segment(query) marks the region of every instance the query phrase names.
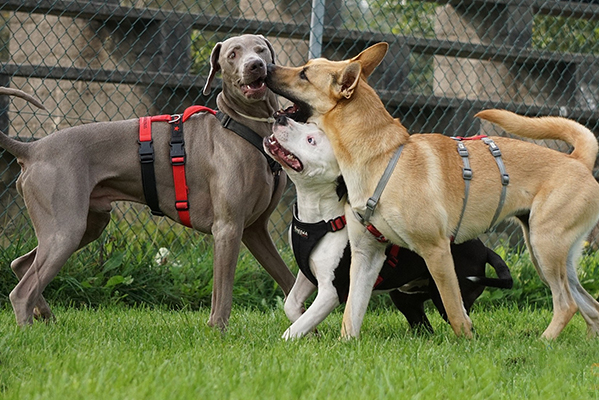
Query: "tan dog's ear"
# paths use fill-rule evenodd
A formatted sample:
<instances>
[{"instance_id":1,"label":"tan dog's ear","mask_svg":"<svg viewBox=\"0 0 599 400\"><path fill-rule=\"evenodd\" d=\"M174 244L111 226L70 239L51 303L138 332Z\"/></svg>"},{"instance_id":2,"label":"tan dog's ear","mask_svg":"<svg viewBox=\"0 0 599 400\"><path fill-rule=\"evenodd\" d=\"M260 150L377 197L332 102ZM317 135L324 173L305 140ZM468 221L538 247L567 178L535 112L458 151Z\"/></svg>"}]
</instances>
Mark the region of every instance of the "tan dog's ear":
<instances>
[{"instance_id":1,"label":"tan dog's ear","mask_svg":"<svg viewBox=\"0 0 599 400\"><path fill-rule=\"evenodd\" d=\"M360 62L351 62L341 73L341 77L338 84L339 92L340 95L348 99L352 96L354 90L359 81L362 68Z\"/></svg>"},{"instance_id":2,"label":"tan dog's ear","mask_svg":"<svg viewBox=\"0 0 599 400\"><path fill-rule=\"evenodd\" d=\"M210 71L203 90L203 94L206 96L210 94L211 90L211 86L214 79L216 75L221 69L221 67L218 61L220 55L220 51L222 47L222 42L218 42L213 49L211 53L210 62Z\"/></svg>"},{"instance_id":3,"label":"tan dog's ear","mask_svg":"<svg viewBox=\"0 0 599 400\"><path fill-rule=\"evenodd\" d=\"M362 73L365 77L369 77L377 66L381 63L385 56L387 52L389 47L388 43L384 42L380 42L363 51L355 57L349 61L360 61L362 68Z\"/></svg>"}]
</instances>

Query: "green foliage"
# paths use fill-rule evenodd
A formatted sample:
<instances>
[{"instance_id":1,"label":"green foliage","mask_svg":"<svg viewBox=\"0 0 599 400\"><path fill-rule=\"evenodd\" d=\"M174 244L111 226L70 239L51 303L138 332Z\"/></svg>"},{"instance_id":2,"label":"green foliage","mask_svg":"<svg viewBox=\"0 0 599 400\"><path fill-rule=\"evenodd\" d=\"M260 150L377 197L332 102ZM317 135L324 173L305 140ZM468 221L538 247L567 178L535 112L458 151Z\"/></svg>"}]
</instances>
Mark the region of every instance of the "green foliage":
<instances>
[{"instance_id":1,"label":"green foliage","mask_svg":"<svg viewBox=\"0 0 599 400\"><path fill-rule=\"evenodd\" d=\"M186 308L195 310L210 304L212 288L212 238L177 225L171 225L151 219L143 219L132 222L114 217L112 222L100 238L72 256L59 274L44 291L45 298L53 305L67 305L77 307L95 307L111 304L163 306L174 309ZM241 305L268 310L281 301L283 294L276 283L247 251L242 250L235 275L234 302ZM24 242L17 240L0 253L0 305L9 303L8 295L17 282L9 266L11 261L35 247L35 239ZM292 255L284 251L284 256L289 263Z\"/></svg>"},{"instance_id":2,"label":"green foliage","mask_svg":"<svg viewBox=\"0 0 599 400\"><path fill-rule=\"evenodd\" d=\"M210 68L210 57L212 49L217 42L213 40L206 40L204 36L204 32L195 30L192 34L191 45L192 66L191 73L201 75L207 76Z\"/></svg>"},{"instance_id":3,"label":"green foliage","mask_svg":"<svg viewBox=\"0 0 599 400\"><path fill-rule=\"evenodd\" d=\"M434 3L430 3L419 1L403 1L373 0L369 5L374 15L385 16L385 18L376 18L371 22L372 26L378 28L383 31L399 35L406 35L434 38L435 8L439 6Z\"/></svg>"},{"instance_id":4,"label":"green foliage","mask_svg":"<svg viewBox=\"0 0 599 400\"><path fill-rule=\"evenodd\" d=\"M478 306L491 306L499 304L510 304L521 308L531 306L540 307L551 309L552 305L552 299L550 290L541 280L532 263L528 252L515 250L502 247L494 250L505 260L509 267L514 281L514 287L510 290L487 288L477 302ZM580 260L578 274L582 286L595 298L599 297L599 254L589 250ZM494 275L492 269L488 267L487 272L488 276Z\"/></svg>"},{"instance_id":5,"label":"green foliage","mask_svg":"<svg viewBox=\"0 0 599 400\"><path fill-rule=\"evenodd\" d=\"M532 44L533 48L545 50L572 53L599 54L599 22L591 20L538 15L534 18Z\"/></svg>"}]
</instances>

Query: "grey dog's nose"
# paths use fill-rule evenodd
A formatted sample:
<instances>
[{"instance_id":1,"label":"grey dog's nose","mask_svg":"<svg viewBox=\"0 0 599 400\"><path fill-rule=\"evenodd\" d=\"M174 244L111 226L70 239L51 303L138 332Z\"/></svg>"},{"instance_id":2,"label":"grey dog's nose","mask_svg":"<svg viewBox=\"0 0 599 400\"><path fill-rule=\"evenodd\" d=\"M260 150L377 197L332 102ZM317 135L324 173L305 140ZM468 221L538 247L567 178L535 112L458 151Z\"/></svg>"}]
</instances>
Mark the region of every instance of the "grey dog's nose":
<instances>
[{"instance_id":1,"label":"grey dog's nose","mask_svg":"<svg viewBox=\"0 0 599 400\"><path fill-rule=\"evenodd\" d=\"M247 66L247 70L251 72L253 72L259 70L266 68L265 67L264 61L260 59L254 59L256 60L252 60Z\"/></svg>"},{"instance_id":2,"label":"grey dog's nose","mask_svg":"<svg viewBox=\"0 0 599 400\"><path fill-rule=\"evenodd\" d=\"M275 121L277 125L286 126L288 125L288 118L287 116L283 114L278 114Z\"/></svg>"}]
</instances>

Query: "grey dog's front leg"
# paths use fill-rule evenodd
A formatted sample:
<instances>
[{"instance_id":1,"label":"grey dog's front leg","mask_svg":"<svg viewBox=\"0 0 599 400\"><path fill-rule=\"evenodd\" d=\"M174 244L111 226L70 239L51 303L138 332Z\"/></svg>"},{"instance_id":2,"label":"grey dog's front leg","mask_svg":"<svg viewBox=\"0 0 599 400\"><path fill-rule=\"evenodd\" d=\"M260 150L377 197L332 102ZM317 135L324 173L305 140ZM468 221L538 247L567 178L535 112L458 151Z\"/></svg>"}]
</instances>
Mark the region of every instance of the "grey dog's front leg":
<instances>
[{"instance_id":1,"label":"grey dog's front leg","mask_svg":"<svg viewBox=\"0 0 599 400\"><path fill-rule=\"evenodd\" d=\"M208 323L211 326L219 327L221 330L225 330L231 313L234 277L241 244L242 228L232 223L220 224L216 223L213 227L214 247L213 276L213 283L211 313Z\"/></svg>"}]
</instances>

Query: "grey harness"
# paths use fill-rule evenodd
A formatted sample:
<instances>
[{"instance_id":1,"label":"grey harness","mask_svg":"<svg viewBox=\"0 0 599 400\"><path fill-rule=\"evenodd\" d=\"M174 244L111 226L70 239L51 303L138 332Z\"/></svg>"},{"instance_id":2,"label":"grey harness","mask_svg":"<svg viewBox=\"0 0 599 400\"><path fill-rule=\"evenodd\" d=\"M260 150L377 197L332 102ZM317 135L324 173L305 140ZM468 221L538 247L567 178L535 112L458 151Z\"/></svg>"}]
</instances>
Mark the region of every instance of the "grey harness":
<instances>
[{"instance_id":1,"label":"grey harness","mask_svg":"<svg viewBox=\"0 0 599 400\"><path fill-rule=\"evenodd\" d=\"M462 175L465 182L465 192L461 214L454 234L451 238L452 243L457 236L466 210L470 186L470 182L473 176L473 172L470 166L469 158L469 153L463 142L465 140L481 140L487 145L497 164L501 177L502 189L498 206L491 222L489 228L493 227L502 211L505 201L509 177L502 159L500 150L493 140L485 135L481 135L467 138L461 137L450 137L458 142L457 147L458 153L462 159L464 166ZM354 214L359 221L381 242L387 241L382 234L369 222L375 210L386 185L396 165L403 150L403 144L396 151L389 162L382 176L377 185L373 194L368 200L366 204L366 209L363 216L355 211Z\"/></svg>"},{"instance_id":2,"label":"grey harness","mask_svg":"<svg viewBox=\"0 0 599 400\"><path fill-rule=\"evenodd\" d=\"M461 214L454 234L451 240L457 238L462 221L465 213L469 192L470 182L473 176L473 172L470 167L469 158L469 153L463 142L465 140L482 140L488 147L498 167L501 177L502 189L498 205L496 211L490 224L489 229L494 226L501 212L505 202L507 187L509 183L509 177L502 159L500 150L493 140L485 135L470 137L450 137L457 141L457 145L458 153L462 159L463 163L463 177L465 184L465 192Z\"/></svg>"}]
</instances>

